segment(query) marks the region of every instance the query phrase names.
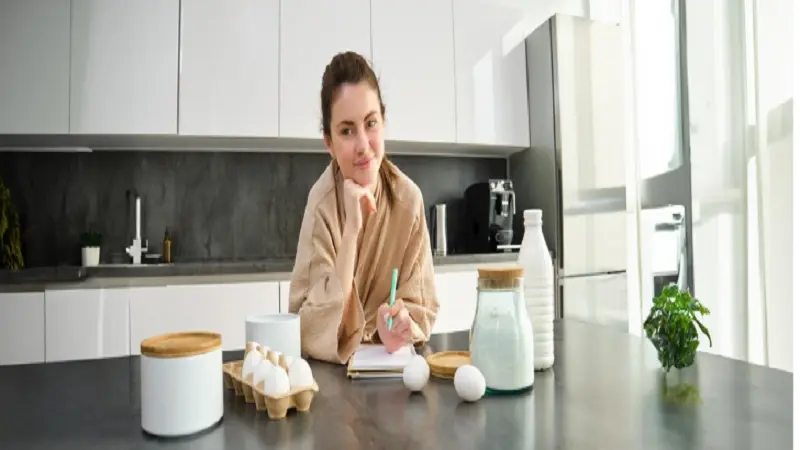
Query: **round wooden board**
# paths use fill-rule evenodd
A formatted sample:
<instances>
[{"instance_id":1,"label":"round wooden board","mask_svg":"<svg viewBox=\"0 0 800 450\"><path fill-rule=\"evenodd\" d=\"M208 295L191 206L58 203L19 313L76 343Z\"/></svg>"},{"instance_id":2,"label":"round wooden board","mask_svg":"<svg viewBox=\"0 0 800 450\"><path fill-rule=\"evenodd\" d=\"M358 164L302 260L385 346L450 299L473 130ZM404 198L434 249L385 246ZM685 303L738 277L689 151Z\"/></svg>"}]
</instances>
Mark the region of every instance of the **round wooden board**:
<instances>
[{"instance_id":1,"label":"round wooden board","mask_svg":"<svg viewBox=\"0 0 800 450\"><path fill-rule=\"evenodd\" d=\"M430 368L431 374L439 378L452 379L457 369L463 365L471 363L470 353L465 351L446 351L430 354L426 359Z\"/></svg>"},{"instance_id":2,"label":"round wooden board","mask_svg":"<svg viewBox=\"0 0 800 450\"><path fill-rule=\"evenodd\" d=\"M445 374L434 371L431 371L430 374L433 377L444 380L452 380L454 379L454 375Z\"/></svg>"}]
</instances>

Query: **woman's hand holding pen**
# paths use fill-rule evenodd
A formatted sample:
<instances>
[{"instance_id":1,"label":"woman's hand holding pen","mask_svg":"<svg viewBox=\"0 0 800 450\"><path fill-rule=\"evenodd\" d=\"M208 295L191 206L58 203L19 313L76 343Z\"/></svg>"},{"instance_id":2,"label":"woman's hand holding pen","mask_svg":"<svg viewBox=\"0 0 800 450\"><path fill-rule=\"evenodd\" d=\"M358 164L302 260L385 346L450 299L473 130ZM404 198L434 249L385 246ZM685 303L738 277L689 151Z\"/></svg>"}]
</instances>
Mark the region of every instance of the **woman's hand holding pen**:
<instances>
[{"instance_id":1,"label":"woman's hand holding pen","mask_svg":"<svg viewBox=\"0 0 800 450\"><path fill-rule=\"evenodd\" d=\"M385 303L379 307L376 319L379 336L387 352L392 353L406 345L411 341L412 333L412 322L409 313L401 299L397 299L392 307ZM390 330L388 327L388 321L391 316L392 320L392 326Z\"/></svg>"}]
</instances>

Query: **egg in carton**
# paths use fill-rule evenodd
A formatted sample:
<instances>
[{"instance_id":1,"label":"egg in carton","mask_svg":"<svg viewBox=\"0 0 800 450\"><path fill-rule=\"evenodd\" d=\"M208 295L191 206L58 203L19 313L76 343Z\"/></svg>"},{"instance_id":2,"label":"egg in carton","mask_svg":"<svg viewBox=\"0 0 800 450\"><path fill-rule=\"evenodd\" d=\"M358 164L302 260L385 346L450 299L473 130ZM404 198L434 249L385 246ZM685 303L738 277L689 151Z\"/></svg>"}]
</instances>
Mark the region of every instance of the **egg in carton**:
<instances>
[{"instance_id":1,"label":"egg in carton","mask_svg":"<svg viewBox=\"0 0 800 450\"><path fill-rule=\"evenodd\" d=\"M226 386L235 390L237 396L244 396L247 403L255 403L258 411L266 410L270 419L283 419L291 408L301 412L309 411L313 396L319 390L307 361L300 358L292 358L253 342L248 342L244 360L223 365Z\"/></svg>"}]
</instances>

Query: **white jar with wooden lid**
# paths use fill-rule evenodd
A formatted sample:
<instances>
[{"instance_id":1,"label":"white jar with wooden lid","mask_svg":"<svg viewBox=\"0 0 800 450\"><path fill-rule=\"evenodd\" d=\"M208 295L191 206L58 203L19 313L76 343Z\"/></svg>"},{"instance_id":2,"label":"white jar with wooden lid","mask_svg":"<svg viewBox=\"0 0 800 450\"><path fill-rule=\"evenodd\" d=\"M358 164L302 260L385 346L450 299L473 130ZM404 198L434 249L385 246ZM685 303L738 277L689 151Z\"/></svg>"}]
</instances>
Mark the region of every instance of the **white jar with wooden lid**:
<instances>
[{"instance_id":1,"label":"white jar with wooden lid","mask_svg":"<svg viewBox=\"0 0 800 450\"><path fill-rule=\"evenodd\" d=\"M223 414L223 382L221 337L218 333L202 332L185 332L161 335L149 338L141 342L140 377L141 403L141 425L144 431L157 436L183 436L207 429L219 422Z\"/></svg>"}]
</instances>

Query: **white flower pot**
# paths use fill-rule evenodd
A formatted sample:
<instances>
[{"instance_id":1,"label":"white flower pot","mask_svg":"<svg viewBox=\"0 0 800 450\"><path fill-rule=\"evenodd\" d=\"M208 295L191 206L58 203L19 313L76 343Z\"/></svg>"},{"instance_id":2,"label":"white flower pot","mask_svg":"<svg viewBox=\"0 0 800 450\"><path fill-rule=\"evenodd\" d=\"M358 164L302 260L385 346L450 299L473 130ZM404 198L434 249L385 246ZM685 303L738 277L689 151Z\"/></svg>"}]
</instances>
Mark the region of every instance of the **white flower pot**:
<instances>
[{"instance_id":1,"label":"white flower pot","mask_svg":"<svg viewBox=\"0 0 800 450\"><path fill-rule=\"evenodd\" d=\"M97 266L99 263L100 247L82 247L82 264L84 267Z\"/></svg>"}]
</instances>

